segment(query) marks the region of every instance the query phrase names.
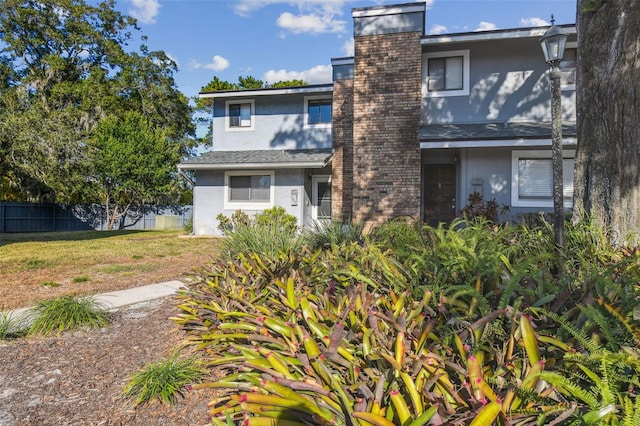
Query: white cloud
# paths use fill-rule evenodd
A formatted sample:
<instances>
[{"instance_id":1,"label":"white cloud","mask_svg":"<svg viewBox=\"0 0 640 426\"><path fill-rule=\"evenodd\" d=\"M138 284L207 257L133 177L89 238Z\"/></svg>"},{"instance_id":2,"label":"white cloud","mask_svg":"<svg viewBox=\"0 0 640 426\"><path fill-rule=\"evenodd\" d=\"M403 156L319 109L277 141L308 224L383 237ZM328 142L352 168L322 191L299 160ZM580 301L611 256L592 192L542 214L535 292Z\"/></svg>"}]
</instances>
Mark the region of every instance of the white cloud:
<instances>
[{"instance_id":1,"label":"white cloud","mask_svg":"<svg viewBox=\"0 0 640 426\"><path fill-rule=\"evenodd\" d=\"M129 14L140 22L147 24L152 24L156 22L156 18L159 12L160 7L159 0L131 0L132 7L129 10Z\"/></svg>"},{"instance_id":2,"label":"white cloud","mask_svg":"<svg viewBox=\"0 0 640 426\"><path fill-rule=\"evenodd\" d=\"M229 61L220 55L216 55L212 58L212 62L204 64L200 62L195 60L191 60L188 65L189 69L207 69L215 71L220 71L224 70L229 67Z\"/></svg>"},{"instance_id":3,"label":"white cloud","mask_svg":"<svg viewBox=\"0 0 640 426\"><path fill-rule=\"evenodd\" d=\"M429 34L433 35L442 34L448 32L448 30L446 26L438 24L434 24L431 28L429 32Z\"/></svg>"},{"instance_id":4,"label":"white cloud","mask_svg":"<svg viewBox=\"0 0 640 426\"><path fill-rule=\"evenodd\" d=\"M235 2L233 8L234 12L241 16L247 16L259 9L272 5L277 4L288 6L295 10L282 12L276 22L277 26L285 30L295 34L308 33L312 34L331 33L341 33L346 31L347 21L339 19L343 12L344 0L306 0L302 1L298 0L241 0Z\"/></svg>"},{"instance_id":5,"label":"white cloud","mask_svg":"<svg viewBox=\"0 0 640 426\"><path fill-rule=\"evenodd\" d=\"M212 58L213 62L204 65L204 68L216 71L221 71L229 67L229 61L223 57L218 55L216 55Z\"/></svg>"},{"instance_id":6,"label":"white cloud","mask_svg":"<svg viewBox=\"0 0 640 426\"><path fill-rule=\"evenodd\" d=\"M540 18L534 17L530 17L528 18L522 18L520 21L520 25L523 26L530 27L549 26L550 24L545 20Z\"/></svg>"},{"instance_id":7,"label":"white cloud","mask_svg":"<svg viewBox=\"0 0 640 426\"><path fill-rule=\"evenodd\" d=\"M314 34L327 33L337 33L344 32L346 28L346 21L334 19L334 16L330 14L306 14L294 15L289 12L284 12L278 17L277 22L278 26L295 34L306 33Z\"/></svg>"},{"instance_id":8,"label":"white cloud","mask_svg":"<svg viewBox=\"0 0 640 426\"><path fill-rule=\"evenodd\" d=\"M330 83L332 80L332 67L329 65L319 65L310 69L302 71L288 71L283 69L277 70L270 70L266 72L262 78L265 81L270 84L280 81L292 80L297 79L302 80L310 84L317 84Z\"/></svg>"},{"instance_id":9,"label":"white cloud","mask_svg":"<svg viewBox=\"0 0 640 426\"><path fill-rule=\"evenodd\" d=\"M347 40L346 40L342 47L343 53L344 51L345 56L354 56L354 50L355 48L354 43L354 39L355 38L351 37Z\"/></svg>"},{"instance_id":10,"label":"white cloud","mask_svg":"<svg viewBox=\"0 0 640 426\"><path fill-rule=\"evenodd\" d=\"M474 31L485 31L494 30L498 27L493 23L482 21L481 21L479 25Z\"/></svg>"}]
</instances>

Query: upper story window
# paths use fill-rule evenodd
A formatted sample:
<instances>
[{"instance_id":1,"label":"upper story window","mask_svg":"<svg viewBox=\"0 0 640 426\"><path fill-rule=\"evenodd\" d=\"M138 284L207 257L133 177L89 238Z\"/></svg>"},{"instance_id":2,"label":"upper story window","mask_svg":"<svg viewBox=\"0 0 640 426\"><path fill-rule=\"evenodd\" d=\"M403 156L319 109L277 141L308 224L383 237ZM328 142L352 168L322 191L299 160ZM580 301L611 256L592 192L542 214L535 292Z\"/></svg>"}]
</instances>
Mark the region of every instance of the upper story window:
<instances>
[{"instance_id":1,"label":"upper story window","mask_svg":"<svg viewBox=\"0 0 640 426\"><path fill-rule=\"evenodd\" d=\"M562 90L575 90L576 78L577 43L573 42L569 42L565 49L563 61L561 62L559 66L561 73L561 86Z\"/></svg>"},{"instance_id":2,"label":"upper story window","mask_svg":"<svg viewBox=\"0 0 640 426\"><path fill-rule=\"evenodd\" d=\"M512 206L523 207L553 207L553 167L550 150L523 151L515 150L512 154ZM574 161L575 151L566 149L563 153L563 190L564 206L568 208L572 206L574 171Z\"/></svg>"},{"instance_id":3,"label":"upper story window","mask_svg":"<svg viewBox=\"0 0 640 426\"><path fill-rule=\"evenodd\" d=\"M332 99L324 97L305 97L305 108L304 127L330 127L332 120Z\"/></svg>"},{"instance_id":4,"label":"upper story window","mask_svg":"<svg viewBox=\"0 0 640 426\"><path fill-rule=\"evenodd\" d=\"M254 130L254 122L255 108L253 99L248 101L226 101L226 130Z\"/></svg>"},{"instance_id":5,"label":"upper story window","mask_svg":"<svg viewBox=\"0 0 640 426\"><path fill-rule=\"evenodd\" d=\"M469 95L469 50L427 53L423 57L423 95L429 97L460 96L464 96Z\"/></svg>"}]
</instances>

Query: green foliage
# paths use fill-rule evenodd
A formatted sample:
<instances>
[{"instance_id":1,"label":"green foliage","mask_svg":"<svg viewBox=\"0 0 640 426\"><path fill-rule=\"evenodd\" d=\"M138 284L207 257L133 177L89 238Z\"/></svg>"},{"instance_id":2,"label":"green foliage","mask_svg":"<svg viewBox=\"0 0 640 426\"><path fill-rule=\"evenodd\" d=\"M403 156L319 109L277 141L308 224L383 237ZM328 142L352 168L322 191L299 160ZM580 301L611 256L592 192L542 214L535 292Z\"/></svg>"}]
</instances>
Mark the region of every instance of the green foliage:
<instances>
[{"instance_id":1,"label":"green foliage","mask_svg":"<svg viewBox=\"0 0 640 426\"><path fill-rule=\"evenodd\" d=\"M500 217L504 214L509 211L509 205L504 205L500 206L495 199L485 201L482 195L475 191L468 195L468 204L463 207L461 214L468 219L481 218L493 223L497 223Z\"/></svg>"},{"instance_id":2,"label":"green foliage","mask_svg":"<svg viewBox=\"0 0 640 426\"><path fill-rule=\"evenodd\" d=\"M23 318L14 316L12 312L4 312L0 311L0 341L21 337L25 335L27 331L27 326Z\"/></svg>"},{"instance_id":3,"label":"green foliage","mask_svg":"<svg viewBox=\"0 0 640 426\"><path fill-rule=\"evenodd\" d=\"M390 424L427 424L432 417L442 424L633 424L640 416L635 390L640 386L640 328L638 321L640 249L613 249L603 244L597 230L570 230L577 235L569 239L576 248L563 260L581 265L571 254L588 256L593 264L574 267L575 274L558 277L554 270L556 253L550 227L499 227L480 219L456 221L451 227L419 228L403 222L391 223L356 241L323 238L324 243L273 256L256 250L219 261L182 296L177 321L190 335L188 341L207 355L209 364L227 370L224 378L197 387L228 389L227 393L211 402L212 423L259 417L296 420L313 424Z\"/></svg>"},{"instance_id":4,"label":"green foliage","mask_svg":"<svg viewBox=\"0 0 640 426\"><path fill-rule=\"evenodd\" d=\"M276 206L258 213L252 219L244 211L238 210L229 218L221 214L216 217L219 222L218 228L227 236L221 243L222 252L227 259L232 259L241 254L257 253L276 260L281 252L285 255L298 249L300 241L296 234L297 228L297 220L294 216L287 214L284 208Z\"/></svg>"},{"instance_id":5,"label":"green foliage","mask_svg":"<svg viewBox=\"0 0 640 426\"><path fill-rule=\"evenodd\" d=\"M109 312L91 297L77 299L70 296L63 297L44 301L38 303L29 310L29 316L31 319L31 324L29 330L29 334L38 334L46 336L55 333L60 334L65 331L70 331L85 328L99 328L104 327L110 323L110 316Z\"/></svg>"},{"instance_id":6,"label":"green foliage","mask_svg":"<svg viewBox=\"0 0 640 426\"><path fill-rule=\"evenodd\" d=\"M96 202L93 193L85 191L87 176L91 176L92 162L87 143L101 119L112 115L123 116L125 112L134 111L144 115L154 128L162 129L177 146L180 153L186 154L193 145L191 138L195 133L188 99L179 92L173 79L176 65L164 52L150 51L142 44L137 51L132 46L134 30L138 30L134 19L117 12L112 1L90 4L82 0L52 0L45 2L25 0L6 0L0 3L0 35L3 48L0 54L0 180L13 190L7 196L25 201Z\"/></svg>"},{"instance_id":7,"label":"green foliage","mask_svg":"<svg viewBox=\"0 0 640 426\"><path fill-rule=\"evenodd\" d=\"M342 223L334 221L321 221L315 223L312 228L305 228L302 233L303 243L312 249L310 250L325 249L330 248L334 245L350 242L361 243L365 240L363 231L364 227L364 223Z\"/></svg>"},{"instance_id":8,"label":"green foliage","mask_svg":"<svg viewBox=\"0 0 640 426\"><path fill-rule=\"evenodd\" d=\"M186 233L191 234L193 233L193 216L191 216L183 222L183 229Z\"/></svg>"},{"instance_id":9,"label":"green foliage","mask_svg":"<svg viewBox=\"0 0 640 426\"><path fill-rule=\"evenodd\" d=\"M250 226L251 222L251 218L247 214L241 210L236 210L230 218L221 213L217 215L216 220L218 220L218 224L217 228L224 234L222 235L227 235L240 228Z\"/></svg>"},{"instance_id":10,"label":"green foliage","mask_svg":"<svg viewBox=\"0 0 640 426\"><path fill-rule=\"evenodd\" d=\"M298 79L293 79L295 80L282 81L278 81L268 86L271 88L295 87L307 86L309 84L304 81Z\"/></svg>"},{"instance_id":11,"label":"green foliage","mask_svg":"<svg viewBox=\"0 0 640 426\"><path fill-rule=\"evenodd\" d=\"M130 376L123 390L123 395L129 398L134 398L137 405L146 403L156 398L161 402L175 404L178 396L182 396L187 386L201 382L207 371L195 357L179 358L179 354L175 353L165 360L149 363L139 371Z\"/></svg>"},{"instance_id":12,"label":"green foliage","mask_svg":"<svg viewBox=\"0 0 640 426\"><path fill-rule=\"evenodd\" d=\"M97 192L105 205L107 229L112 230L117 222L127 214L131 206L152 203L163 194L167 194L176 189L174 180L175 168L180 159L177 145L171 142L164 131L156 128L141 114L136 112L126 112L123 117L110 116L101 121L91 142L94 169L93 178Z\"/></svg>"},{"instance_id":13,"label":"green foliage","mask_svg":"<svg viewBox=\"0 0 640 426\"><path fill-rule=\"evenodd\" d=\"M269 209L266 209L256 214L254 218L255 225L258 227L269 227L282 228L283 231L293 234L297 233L297 220L295 216L288 214L283 206L275 206Z\"/></svg>"},{"instance_id":14,"label":"green foliage","mask_svg":"<svg viewBox=\"0 0 640 426\"><path fill-rule=\"evenodd\" d=\"M422 277L416 268L415 261L424 250L425 244L425 235L420 224L413 224L403 219L397 219L388 222L374 229L369 237L372 242L381 247L381 249L391 251L394 257L400 261L408 270L412 271L414 275L412 279L416 285L420 285Z\"/></svg>"}]
</instances>

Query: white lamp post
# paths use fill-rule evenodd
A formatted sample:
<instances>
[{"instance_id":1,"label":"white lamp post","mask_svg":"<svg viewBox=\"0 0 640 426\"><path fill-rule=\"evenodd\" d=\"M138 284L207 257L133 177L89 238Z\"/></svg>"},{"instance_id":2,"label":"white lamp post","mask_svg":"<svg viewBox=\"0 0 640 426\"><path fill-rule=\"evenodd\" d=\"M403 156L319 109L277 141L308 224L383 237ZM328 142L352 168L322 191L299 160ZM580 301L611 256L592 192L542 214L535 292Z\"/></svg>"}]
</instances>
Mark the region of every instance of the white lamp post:
<instances>
[{"instance_id":1,"label":"white lamp post","mask_svg":"<svg viewBox=\"0 0 640 426\"><path fill-rule=\"evenodd\" d=\"M563 194L563 175L562 164L563 160L562 145L561 88L561 73L558 65L563 59L566 42L568 35L564 33L554 25L553 14L551 20L551 26L541 38L540 43L547 63L550 67L551 99L552 127L552 157L553 179L553 209L555 237L555 243L558 248L564 248L564 217Z\"/></svg>"}]
</instances>

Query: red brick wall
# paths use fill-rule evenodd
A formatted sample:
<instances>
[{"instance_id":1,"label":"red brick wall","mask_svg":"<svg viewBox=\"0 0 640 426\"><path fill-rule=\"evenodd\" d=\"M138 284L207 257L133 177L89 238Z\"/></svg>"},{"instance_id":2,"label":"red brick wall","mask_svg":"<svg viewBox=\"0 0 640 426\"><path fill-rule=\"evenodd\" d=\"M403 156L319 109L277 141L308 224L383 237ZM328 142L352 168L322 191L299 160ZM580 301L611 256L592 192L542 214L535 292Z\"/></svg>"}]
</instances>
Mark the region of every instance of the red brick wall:
<instances>
[{"instance_id":1,"label":"red brick wall","mask_svg":"<svg viewBox=\"0 0 640 426\"><path fill-rule=\"evenodd\" d=\"M417 137L421 113L421 32L410 32L362 36L355 37L353 96L353 196L352 217L354 221L364 221L367 228L386 221L392 217L408 216L417 220L420 216L420 191L421 172L420 149Z\"/></svg>"},{"instance_id":2,"label":"red brick wall","mask_svg":"<svg viewBox=\"0 0 640 426\"><path fill-rule=\"evenodd\" d=\"M334 153L332 161L332 213L333 219L342 222L349 222L352 218L353 176L353 80L348 79L344 80L336 80L333 87L332 124L332 134Z\"/></svg>"}]
</instances>

